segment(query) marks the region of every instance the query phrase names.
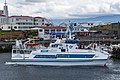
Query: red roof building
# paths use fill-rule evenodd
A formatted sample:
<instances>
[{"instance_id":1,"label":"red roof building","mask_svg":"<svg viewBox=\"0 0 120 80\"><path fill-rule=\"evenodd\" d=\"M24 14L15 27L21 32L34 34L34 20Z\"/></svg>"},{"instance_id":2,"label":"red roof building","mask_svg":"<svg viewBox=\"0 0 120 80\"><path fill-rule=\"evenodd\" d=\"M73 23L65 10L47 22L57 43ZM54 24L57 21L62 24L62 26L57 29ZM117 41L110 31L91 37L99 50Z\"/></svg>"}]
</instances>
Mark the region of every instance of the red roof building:
<instances>
[{"instance_id":1,"label":"red roof building","mask_svg":"<svg viewBox=\"0 0 120 80\"><path fill-rule=\"evenodd\" d=\"M20 15L22 16L11 16L8 18L44 18L42 17L38 17L40 16L35 17L29 16L24 16Z\"/></svg>"},{"instance_id":2,"label":"red roof building","mask_svg":"<svg viewBox=\"0 0 120 80\"><path fill-rule=\"evenodd\" d=\"M33 18L30 16L11 16L8 18Z\"/></svg>"}]
</instances>

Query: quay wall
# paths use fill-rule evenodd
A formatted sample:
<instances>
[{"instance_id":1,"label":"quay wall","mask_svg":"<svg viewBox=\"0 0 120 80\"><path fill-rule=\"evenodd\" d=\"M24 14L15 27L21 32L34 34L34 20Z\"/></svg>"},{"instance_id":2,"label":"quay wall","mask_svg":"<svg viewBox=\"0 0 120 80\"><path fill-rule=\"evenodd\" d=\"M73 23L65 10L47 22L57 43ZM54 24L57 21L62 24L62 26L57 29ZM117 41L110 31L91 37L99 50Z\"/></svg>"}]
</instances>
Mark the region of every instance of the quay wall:
<instances>
[{"instance_id":1,"label":"quay wall","mask_svg":"<svg viewBox=\"0 0 120 80\"><path fill-rule=\"evenodd\" d=\"M0 45L0 53L5 53L13 51L12 50L12 45L10 45L12 44L8 45L4 44L6 45Z\"/></svg>"},{"instance_id":2,"label":"quay wall","mask_svg":"<svg viewBox=\"0 0 120 80\"><path fill-rule=\"evenodd\" d=\"M111 54L111 57L115 58L120 59L120 47L113 47Z\"/></svg>"},{"instance_id":3,"label":"quay wall","mask_svg":"<svg viewBox=\"0 0 120 80\"><path fill-rule=\"evenodd\" d=\"M120 40L112 40L112 43L111 40L103 40L99 41L95 40L97 41L91 40L82 40L77 43L79 45L77 46L82 45L87 45L91 43L95 43L93 42L97 43L104 44L113 44L111 43L115 44L113 43L117 44L115 43L120 43ZM12 50L12 46L15 45L15 42L0 42L0 53L7 52L11 52ZM48 40L49 41L40 41L40 42L43 46L48 47L51 42L55 42L56 41L52 41ZM113 49L112 55L116 56L118 55L116 54L120 54L120 52L119 48L117 49ZM119 56L120 56L120 55L119 55Z\"/></svg>"}]
</instances>

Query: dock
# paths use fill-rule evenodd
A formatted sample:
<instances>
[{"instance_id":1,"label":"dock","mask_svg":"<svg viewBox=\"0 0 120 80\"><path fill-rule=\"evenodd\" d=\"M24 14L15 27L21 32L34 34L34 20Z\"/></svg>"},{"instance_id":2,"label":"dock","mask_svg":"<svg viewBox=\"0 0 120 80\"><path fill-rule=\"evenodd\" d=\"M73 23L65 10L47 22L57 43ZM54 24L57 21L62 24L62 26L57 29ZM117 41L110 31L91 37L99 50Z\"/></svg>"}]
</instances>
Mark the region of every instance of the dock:
<instances>
[{"instance_id":1,"label":"dock","mask_svg":"<svg viewBox=\"0 0 120 80\"><path fill-rule=\"evenodd\" d=\"M111 56L114 58L120 59L120 44L116 45L113 45L112 47L112 51Z\"/></svg>"},{"instance_id":2,"label":"dock","mask_svg":"<svg viewBox=\"0 0 120 80\"><path fill-rule=\"evenodd\" d=\"M82 39L78 42L78 46L79 45L83 44L81 45L87 45L91 43L97 43L110 45L108 44L116 44L120 43L120 39L115 39L117 40L113 39L100 39L102 40L98 39L100 40L88 39ZM1 40L0 45L0 53L7 52L11 52L13 44L14 46L15 44L15 42L2 42ZM40 41L40 44L44 45L42 46L48 47L51 42L55 42L55 40L43 40L45 41ZM120 54L120 53L117 53L120 52L118 47L118 50L114 49L112 53L113 55L113 53L117 54L115 53L119 54ZM118 52L116 52L117 50Z\"/></svg>"}]
</instances>

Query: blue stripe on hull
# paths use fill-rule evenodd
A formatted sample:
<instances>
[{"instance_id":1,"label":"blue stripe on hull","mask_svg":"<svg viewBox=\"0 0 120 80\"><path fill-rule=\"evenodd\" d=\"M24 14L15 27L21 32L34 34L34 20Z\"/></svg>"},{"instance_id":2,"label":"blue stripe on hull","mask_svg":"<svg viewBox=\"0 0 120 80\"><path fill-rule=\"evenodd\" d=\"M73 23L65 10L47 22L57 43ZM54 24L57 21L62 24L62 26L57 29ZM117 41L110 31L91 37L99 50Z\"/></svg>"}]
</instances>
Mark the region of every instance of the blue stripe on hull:
<instances>
[{"instance_id":1,"label":"blue stripe on hull","mask_svg":"<svg viewBox=\"0 0 120 80\"><path fill-rule=\"evenodd\" d=\"M35 55L34 59L35 58L93 58L95 54L59 54L55 55Z\"/></svg>"}]
</instances>

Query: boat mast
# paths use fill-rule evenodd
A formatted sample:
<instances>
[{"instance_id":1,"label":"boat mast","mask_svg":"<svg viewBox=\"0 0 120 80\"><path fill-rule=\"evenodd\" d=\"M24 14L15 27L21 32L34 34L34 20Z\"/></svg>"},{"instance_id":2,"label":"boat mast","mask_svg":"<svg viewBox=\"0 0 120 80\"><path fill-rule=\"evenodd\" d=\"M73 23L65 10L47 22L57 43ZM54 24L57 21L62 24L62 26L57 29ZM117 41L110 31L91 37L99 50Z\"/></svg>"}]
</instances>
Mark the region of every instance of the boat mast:
<instances>
[{"instance_id":1,"label":"boat mast","mask_svg":"<svg viewBox=\"0 0 120 80\"><path fill-rule=\"evenodd\" d=\"M72 31L74 31L73 23L69 23L71 22L69 21L68 29L69 35L69 39L72 39Z\"/></svg>"},{"instance_id":2,"label":"boat mast","mask_svg":"<svg viewBox=\"0 0 120 80\"><path fill-rule=\"evenodd\" d=\"M67 29L68 33L68 39L71 39L71 32L70 27L70 23L69 23L67 28L68 30Z\"/></svg>"}]
</instances>

